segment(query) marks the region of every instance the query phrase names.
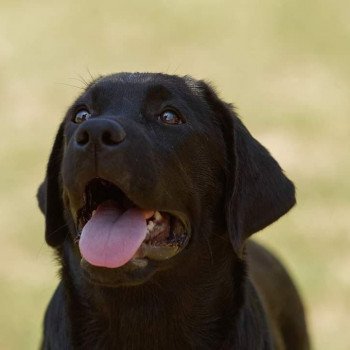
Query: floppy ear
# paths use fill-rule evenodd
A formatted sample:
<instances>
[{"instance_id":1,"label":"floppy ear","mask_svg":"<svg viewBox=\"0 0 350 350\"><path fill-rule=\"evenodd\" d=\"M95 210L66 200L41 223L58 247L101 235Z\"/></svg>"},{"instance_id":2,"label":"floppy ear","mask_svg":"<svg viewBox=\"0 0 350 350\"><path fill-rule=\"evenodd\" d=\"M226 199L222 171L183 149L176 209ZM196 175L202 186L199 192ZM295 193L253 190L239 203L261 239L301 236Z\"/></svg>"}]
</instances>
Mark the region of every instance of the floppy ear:
<instances>
[{"instance_id":1,"label":"floppy ear","mask_svg":"<svg viewBox=\"0 0 350 350\"><path fill-rule=\"evenodd\" d=\"M282 169L266 148L261 145L249 132L237 116L232 107L219 99L213 89L201 81L203 91L207 101L222 123L227 146L227 156L229 160L227 178L226 220L231 242L236 252L240 254L244 241L252 234L271 224L291 209L295 203L295 189L293 184L284 174Z\"/></svg>"},{"instance_id":2,"label":"floppy ear","mask_svg":"<svg viewBox=\"0 0 350 350\"><path fill-rule=\"evenodd\" d=\"M284 175L283 171L277 162L270 154L267 149L260 144L249 132L238 118L237 116L233 115L233 144L235 160L233 184L231 192L231 196L227 199L227 220L233 246L236 250L240 249L244 240L254 233L269 225L278 219L292 208L295 203L295 189L293 183Z\"/></svg>"},{"instance_id":3,"label":"floppy ear","mask_svg":"<svg viewBox=\"0 0 350 350\"><path fill-rule=\"evenodd\" d=\"M37 197L40 209L44 213L46 222L45 237L47 244L53 247L57 247L63 243L67 235L67 227L64 218L61 187L59 181L59 176L61 169L61 164L63 148L63 138L64 124L62 123L59 128L58 132L56 136L47 167L46 177L44 181L40 186L38 190Z\"/></svg>"}]
</instances>

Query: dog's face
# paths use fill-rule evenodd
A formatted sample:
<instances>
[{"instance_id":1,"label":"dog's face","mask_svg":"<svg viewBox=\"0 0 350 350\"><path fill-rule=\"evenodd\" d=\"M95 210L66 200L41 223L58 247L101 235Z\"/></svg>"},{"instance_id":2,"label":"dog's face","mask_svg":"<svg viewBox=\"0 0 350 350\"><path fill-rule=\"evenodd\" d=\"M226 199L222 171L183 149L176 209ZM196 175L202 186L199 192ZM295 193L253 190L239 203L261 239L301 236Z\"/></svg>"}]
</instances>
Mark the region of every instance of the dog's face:
<instances>
[{"instance_id":1,"label":"dog's face","mask_svg":"<svg viewBox=\"0 0 350 350\"><path fill-rule=\"evenodd\" d=\"M46 240L51 246L69 245L88 282L110 286L144 283L159 270L168 271L177 267L206 252L208 245L215 243L215 237L229 235L233 246L232 254L238 254L245 239L252 233L266 226L288 211L294 203L294 188L270 155L247 131L228 105L219 100L211 88L202 81L159 74L135 74L122 73L101 78L92 83L69 109L57 135L48 166L47 177L39 192L39 201L46 215Z\"/></svg>"}]
</instances>

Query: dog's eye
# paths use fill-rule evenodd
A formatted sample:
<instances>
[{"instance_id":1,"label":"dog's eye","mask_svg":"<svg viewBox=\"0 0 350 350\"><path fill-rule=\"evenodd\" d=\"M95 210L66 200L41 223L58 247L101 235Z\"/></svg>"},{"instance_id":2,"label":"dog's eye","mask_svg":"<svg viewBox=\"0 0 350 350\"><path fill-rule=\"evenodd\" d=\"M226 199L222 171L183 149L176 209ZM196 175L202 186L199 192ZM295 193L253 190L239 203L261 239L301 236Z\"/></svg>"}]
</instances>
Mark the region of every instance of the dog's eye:
<instances>
[{"instance_id":1,"label":"dog's eye","mask_svg":"<svg viewBox=\"0 0 350 350\"><path fill-rule=\"evenodd\" d=\"M158 119L162 122L166 124L175 125L184 123L184 119L177 113L175 111L169 110L165 110L167 111L162 112L159 117Z\"/></svg>"},{"instance_id":2,"label":"dog's eye","mask_svg":"<svg viewBox=\"0 0 350 350\"><path fill-rule=\"evenodd\" d=\"M79 124L83 122L91 117L91 114L85 109L81 109L81 110L77 112L73 118L73 122Z\"/></svg>"}]
</instances>

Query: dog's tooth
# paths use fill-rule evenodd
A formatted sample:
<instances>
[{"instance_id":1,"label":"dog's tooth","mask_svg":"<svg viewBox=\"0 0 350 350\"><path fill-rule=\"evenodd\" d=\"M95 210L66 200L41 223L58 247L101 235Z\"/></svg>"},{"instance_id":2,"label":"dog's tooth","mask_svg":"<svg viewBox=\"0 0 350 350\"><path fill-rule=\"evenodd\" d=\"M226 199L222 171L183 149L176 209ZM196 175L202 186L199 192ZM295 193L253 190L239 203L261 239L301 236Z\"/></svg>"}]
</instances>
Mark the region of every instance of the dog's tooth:
<instances>
[{"instance_id":1,"label":"dog's tooth","mask_svg":"<svg viewBox=\"0 0 350 350\"><path fill-rule=\"evenodd\" d=\"M147 229L150 231L153 230L153 229L155 225L156 224L152 221L149 221L147 225Z\"/></svg>"},{"instance_id":2,"label":"dog's tooth","mask_svg":"<svg viewBox=\"0 0 350 350\"><path fill-rule=\"evenodd\" d=\"M158 221L162 219L162 217L159 211L156 211L154 215L156 221L157 219Z\"/></svg>"},{"instance_id":3,"label":"dog's tooth","mask_svg":"<svg viewBox=\"0 0 350 350\"><path fill-rule=\"evenodd\" d=\"M94 216L96 212L96 210L93 210L92 212L92 216Z\"/></svg>"}]
</instances>

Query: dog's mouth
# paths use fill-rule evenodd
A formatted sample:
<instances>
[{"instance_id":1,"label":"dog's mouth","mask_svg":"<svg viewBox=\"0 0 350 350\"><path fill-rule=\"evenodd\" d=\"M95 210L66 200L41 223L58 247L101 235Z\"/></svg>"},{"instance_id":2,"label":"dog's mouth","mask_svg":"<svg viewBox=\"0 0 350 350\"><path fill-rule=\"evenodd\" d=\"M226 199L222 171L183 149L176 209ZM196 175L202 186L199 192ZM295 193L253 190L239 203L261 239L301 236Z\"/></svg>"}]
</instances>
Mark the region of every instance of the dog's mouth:
<instances>
[{"instance_id":1,"label":"dog's mouth","mask_svg":"<svg viewBox=\"0 0 350 350\"><path fill-rule=\"evenodd\" d=\"M132 260L141 266L149 259L154 260L166 260L178 254L187 244L190 236L181 220L175 216L167 212L139 208L115 185L108 181L97 178L87 184L84 194L84 206L77 211L77 218L78 234L76 238L82 257L91 265L110 268L117 268Z\"/></svg>"}]
</instances>

